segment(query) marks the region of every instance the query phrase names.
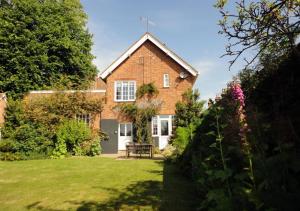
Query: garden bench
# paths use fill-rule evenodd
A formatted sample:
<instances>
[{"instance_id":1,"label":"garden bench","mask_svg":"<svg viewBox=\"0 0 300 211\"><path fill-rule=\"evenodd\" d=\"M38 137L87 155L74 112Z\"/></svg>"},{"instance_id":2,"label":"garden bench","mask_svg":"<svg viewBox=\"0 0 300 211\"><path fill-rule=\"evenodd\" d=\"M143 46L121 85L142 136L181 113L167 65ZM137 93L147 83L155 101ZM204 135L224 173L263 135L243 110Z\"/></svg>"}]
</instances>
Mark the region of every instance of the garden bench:
<instances>
[{"instance_id":1,"label":"garden bench","mask_svg":"<svg viewBox=\"0 0 300 211\"><path fill-rule=\"evenodd\" d=\"M130 153L139 154L141 158L142 154L148 154L151 159L153 156L153 145L151 144L145 144L133 143L129 143L127 144L126 145L126 157L128 158L130 155Z\"/></svg>"}]
</instances>

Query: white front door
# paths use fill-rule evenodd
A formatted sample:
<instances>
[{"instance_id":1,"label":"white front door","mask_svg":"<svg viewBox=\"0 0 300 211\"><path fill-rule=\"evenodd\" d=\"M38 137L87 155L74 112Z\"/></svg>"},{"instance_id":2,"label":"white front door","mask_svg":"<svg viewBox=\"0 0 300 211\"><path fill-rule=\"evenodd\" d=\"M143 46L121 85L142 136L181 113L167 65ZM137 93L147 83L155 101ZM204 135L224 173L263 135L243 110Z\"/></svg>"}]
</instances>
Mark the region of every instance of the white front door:
<instances>
[{"instance_id":1,"label":"white front door","mask_svg":"<svg viewBox=\"0 0 300 211\"><path fill-rule=\"evenodd\" d=\"M170 139L170 137L172 133L172 115L157 115L159 116L155 116L152 120L152 136L154 137L158 137L158 146L160 150L164 149L168 143Z\"/></svg>"},{"instance_id":2,"label":"white front door","mask_svg":"<svg viewBox=\"0 0 300 211\"><path fill-rule=\"evenodd\" d=\"M160 130L159 145L159 149L164 149L168 143L168 142L170 138L170 124L169 119L160 119Z\"/></svg>"},{"instance_id":3,"label":"white front door","mask_svg":"<svg viewBox=\"0 0 300 211\"><path fill-rule=\"evenodd\" d=\"M132 123L119 123L118 136L118 150L126 150L126 145L128 142L132 142Z\"/></svg>"}]
</instances>

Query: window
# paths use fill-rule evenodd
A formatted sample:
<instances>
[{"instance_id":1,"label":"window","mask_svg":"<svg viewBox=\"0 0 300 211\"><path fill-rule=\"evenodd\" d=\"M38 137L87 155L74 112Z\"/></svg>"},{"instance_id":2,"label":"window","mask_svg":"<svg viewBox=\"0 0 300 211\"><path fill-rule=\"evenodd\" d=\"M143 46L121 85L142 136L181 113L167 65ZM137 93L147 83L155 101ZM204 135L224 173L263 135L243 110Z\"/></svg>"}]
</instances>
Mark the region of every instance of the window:
<instances>
[{"instance_id":1,"label":"window","mask_svg":"<svg viewBox=\"0 0 300 211\"><path fill-rule=\"evenodd\" d=\"M78 114L76 115L76 119L79 123L79 121L83 121L85 123L89 125L91 120L90 115L91 114Z\"/></svg>"},{"instance_id":2,"label":"window","mask_svg":"<svg viewBox=\"0 0 300 211\"><path fill-rule=\"evenodd\" d=\"M126 124L120 124L120 136L125 136L126 126Z\"/></svg>"},{"instance_id":3,"label":"window","mask_svg":"<svg viewBox=\"0 0 300 211\"><path fill-rule=\"evenodd\" d=\"M158 120L157 116L156 116L152 118L152 135L155 135L153 136L158 135Z\"/></svg>"},{"instance_id":4,"label":"window","mask_svg":"<svg viewBox=\"0 0 300 211\"><path fill-rule=\"evenodd\" d=\"M119 130L120 128L119 132L120 136L132 136L132 124L130 123L120 123Z\"/></svg>"},{"instance_id":5,"label":"window","mask_svg":"<svg viewBox=\"0 0 300 211\"><path fill-rule=\"evenodd\" d=\"M134 101L135 99L136 86L136 82L134 81L116 81L115 84L115 101Z\"/></svg>"},{"instance_id":6,"label":"window","mask_svg":"<svg viewBox=\"0 0 300 211\"><path fill-rule=\"evenodd\" d=\"M168 136L169 134L169 121L167 120L161 120L161 136Z\"/></svg>"},{"instance_id":7,"label":"window","mask_svg":"<svg viewBox=\"0 0 300 211\"><path fill-rule=\"evenodd\" d=\"M132 134L132 124L130 123L131 124L126 124L126 136L131 136Z\"/></svg>"},{"instance_id":8,"label":"window","mask_svg":"<svg viewBox=\"0 0 300 211\"><path fill-rule=\"evenodd\" d=\"M170 86L169 75L170 74L164 74L163 77L163 87L169 87Z\"/></svg>"}]
</instances>

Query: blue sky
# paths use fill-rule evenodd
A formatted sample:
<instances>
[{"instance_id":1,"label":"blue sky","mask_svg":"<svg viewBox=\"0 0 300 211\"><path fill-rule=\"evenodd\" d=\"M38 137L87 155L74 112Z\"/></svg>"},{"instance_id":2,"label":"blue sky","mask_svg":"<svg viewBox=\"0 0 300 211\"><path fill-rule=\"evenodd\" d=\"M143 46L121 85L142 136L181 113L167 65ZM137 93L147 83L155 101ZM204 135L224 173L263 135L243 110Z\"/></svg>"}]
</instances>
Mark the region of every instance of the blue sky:
<instances>
[{"instance_id":1,"label":"blue sky","mask_svg":"<svg viewBox=\"0 0 300 211\"><path fill-rule=\"evenodd\" d=\"M156 26L151 26L149 31L190 64L198 70L199 75L194 87L199 89L201 94L201 98L206 100L210 97L214 97L238 71L242 66L242 61L233 66L232 70L228 72L228 62L229 58L219 58L224 52L225 46L227 42L226 38L218 34L219 28L217 24L220 17L219 13L213 6L215 0L119 0L81 0L84 8L88 16L88 26L89 30L93 35L94 46L93 47L93 53L96 57L94 62L100 71L104 70L107 66L119 56L134 42L141 37L146 30L146 26L140 20L141 16L148 16L150 20L154 22Z\"/></svg>"}]
</instances>

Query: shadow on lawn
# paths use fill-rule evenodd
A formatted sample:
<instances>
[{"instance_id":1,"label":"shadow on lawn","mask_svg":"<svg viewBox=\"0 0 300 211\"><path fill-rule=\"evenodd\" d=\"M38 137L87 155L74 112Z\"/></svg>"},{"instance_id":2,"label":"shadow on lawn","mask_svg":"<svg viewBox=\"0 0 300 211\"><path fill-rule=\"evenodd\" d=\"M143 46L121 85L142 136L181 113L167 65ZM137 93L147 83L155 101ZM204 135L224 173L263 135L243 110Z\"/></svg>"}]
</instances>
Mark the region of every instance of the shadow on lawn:
<instances>
[{"instance_id":1,"label":"shadow on lawn","mask_svg":"<svg viewBox=\"0 0 300 211\"><path fill-rule=\"evenodd\" d=\"M79 211L92 210L137 210L145 208L154 210L158 210L160 206L161 202L161 192L162 186L161 182L155 181L142 181L128 186L124 191L120 192L114 189L106 189L114 196L104 202L99 203L91 201L73 202L69 202L79 206L77 210Z\"/></svg>"},{"instance_id":2,"label":"shadow on lawn","mask_svg":"<svg viewBox=\"0 0 300 211\"><path fill-rule=\"evenodd\" d=\"M120 191L116 189L100 187L102 189L104 189L111 193L112 197L103 202L89 201L67 201L67 202L77 206L77 211L92 210L150 210L187 210L191 211L196 209L196 194L194 190L194 186L177 172L175 166L161 162L160 163L165 166L163 171L153 171L152 174L163 174L163 182L150 180L137 182L126 187L125 190ZM34 206L34 204L27 208L43 210L40 206Z\"/></svg>"}]
</instances>

